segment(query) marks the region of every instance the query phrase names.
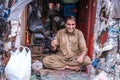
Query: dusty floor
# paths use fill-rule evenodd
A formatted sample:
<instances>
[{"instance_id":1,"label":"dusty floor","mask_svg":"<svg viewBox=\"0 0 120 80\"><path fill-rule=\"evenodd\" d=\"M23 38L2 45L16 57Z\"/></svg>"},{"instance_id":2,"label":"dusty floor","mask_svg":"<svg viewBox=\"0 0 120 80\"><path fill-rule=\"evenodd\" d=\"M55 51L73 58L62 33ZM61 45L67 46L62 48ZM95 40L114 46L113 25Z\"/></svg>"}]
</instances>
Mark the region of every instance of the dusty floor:
<instances>
[{"instance_id":1,"label":"dusty floor","mask_svg":"<svg viewBox=\"0 0 120 80\"><path fill-rule=\"evenodd\" d=\"M84 71L84 72L79 71L81 72L79 72L69 70L59 71L55 70L41 69L41 71L40 69L38 73L34 74L31 76L31 80L90 80L90 79L89 75ZM37 55L36 57L35 53L33 56L32 54L33 60L40 60L40 62L43 58L44 57L48 55L49 54L43 55ZM35 75L37 74L37 76Z\"/></svg>"},{"instance_id":2,"label":"dusty floor","mask_svg":"<svg viewBox=\"0 0 120 80\"><path fill-rule=\"evenodd\" d=\"M50 70L45 69L41 69L39 72L41 73L39 75L37 72L38 76L37 78L35 75L33 75L31 76L31 80L90 80L90 79L89 75L83 72L77 72L69 70L62 71Z\"/></svg>"},{"instance_id":3,"label":"dusty floor","mask_svg":"<svg viewBox=\"0 0 120 80\"><path fill-rule=\"evenodd\" d=\"M94 80L92 79L98 75L94 76L96 75L92 76L90 75L92 74L87 73L84 68L84 71L79 71L79 72L68 70L61 71L53 70L43 69L45 68L38 70L38 71L33 73L33 70L32 73L30 80ZM106 80L120 80L120 76L118 76L114 74L107 73L108 75L107 74L108 79ZM43 57L45 57L45 55L43 56L44 55L41 56L40 54L38 57L38 54L36 58L36 55L34 56L35 58L33 58L33 63L35 59L35 62L37 60L41 61ZM4 80L5 79L0 79L0 80Z\"/></svg>"},{"instance_id":4,"label":"dusty floor","mask_svg":"<svg viewBox=\"0 0 120 80\"><path fill-rule=\"evenodd\" d=\"M94 76L96 75L92 76L90 74L86 74L86 72L77 72L69 70L62 71L50 70L45 69L41 69L39 72L38 74L37 72L37 76L34 74L32 75L30 80L95 80L97 79L93 79L99 75ZM96 80L120 80L120 76L114 75L116 74L107 73L107 77L104 76L106 75L102 75L99 77L100 78Z\"/></svg>"}]
</instances>

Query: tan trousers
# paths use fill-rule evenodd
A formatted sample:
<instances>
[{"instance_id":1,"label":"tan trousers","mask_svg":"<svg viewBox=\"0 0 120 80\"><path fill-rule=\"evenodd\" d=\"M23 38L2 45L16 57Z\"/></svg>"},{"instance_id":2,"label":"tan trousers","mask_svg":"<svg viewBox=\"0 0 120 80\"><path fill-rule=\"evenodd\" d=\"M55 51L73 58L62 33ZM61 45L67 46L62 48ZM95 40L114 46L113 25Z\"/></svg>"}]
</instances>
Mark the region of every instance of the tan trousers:
<instances>
[{"instance_id":1,"label":"tan trousers","mask_svg":"<svg viewBox=\"0 0 120 80\"><path fill-rule=\"evenodd\" d=\"M79 63L75 60L77 60L77 57L69 58L69 59L62 56L56 55L58 54L54 54L49 56L48 56L43 59L43 63L46 68L58 70L62 70L66 67L64 66L70 66L79 67L85 65L91 64L91 60L87 55L85 58L83 62L84 63Z\"/></svg>"}]
</instances>

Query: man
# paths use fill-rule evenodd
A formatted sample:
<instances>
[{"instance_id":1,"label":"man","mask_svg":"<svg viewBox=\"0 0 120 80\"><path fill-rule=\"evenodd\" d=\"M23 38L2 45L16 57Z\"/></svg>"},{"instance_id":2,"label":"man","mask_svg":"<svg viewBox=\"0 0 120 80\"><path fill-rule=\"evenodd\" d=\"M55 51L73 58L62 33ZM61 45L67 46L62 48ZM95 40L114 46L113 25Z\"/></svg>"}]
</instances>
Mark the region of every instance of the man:
<instances>
[{"instance_id":1,"label":"man","mask_svg":"<svg viewBox=\"0 0 120 80\"><path fill-rule=\"evenodd\" d=\"M43 63L46 68L58 70L63 70L67 69L79 71L81 66L90 64L91 62L90 58L87 55L86 57L87 49L86 44L83 34L80 30L74 28L76 28L76 22L75 17L71 16L69 17L67 17L65 21L65 28L58 31L54 40L51 42L52 50L56 50L59 51L55 54L48 56L43 59Z\"/></svg>"}]
</instances>

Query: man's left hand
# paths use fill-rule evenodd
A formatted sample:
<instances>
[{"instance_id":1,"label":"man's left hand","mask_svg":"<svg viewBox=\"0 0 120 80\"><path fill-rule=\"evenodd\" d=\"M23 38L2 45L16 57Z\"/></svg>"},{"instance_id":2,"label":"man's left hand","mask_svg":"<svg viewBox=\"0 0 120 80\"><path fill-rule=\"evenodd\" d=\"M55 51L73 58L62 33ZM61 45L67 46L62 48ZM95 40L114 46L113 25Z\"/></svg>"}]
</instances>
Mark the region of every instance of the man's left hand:
<instances>
[{"instance_id":1,"label":"man's left hand","mask_svg":"<svg viewBox=\"0 0 120 80\"><path fill-rule=\"evenodd\" d=\"M80 56L77 58L77 62L82 63L84 59L84 56Z\"/></svg>"}]
</instances>

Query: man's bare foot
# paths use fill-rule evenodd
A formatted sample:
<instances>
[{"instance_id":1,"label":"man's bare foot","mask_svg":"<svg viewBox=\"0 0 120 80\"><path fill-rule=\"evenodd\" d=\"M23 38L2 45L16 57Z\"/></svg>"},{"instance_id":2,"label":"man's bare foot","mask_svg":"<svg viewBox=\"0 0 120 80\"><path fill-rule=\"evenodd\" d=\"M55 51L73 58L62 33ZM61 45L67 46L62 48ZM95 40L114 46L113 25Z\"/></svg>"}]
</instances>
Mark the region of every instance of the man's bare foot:
<instances>
[{"instance_id":1,"label":"man's bare foot","mask_svg":"<svg viewBox=\"0 0 120 80\"><path fill-rule=\"evenodd\" d=\"M76 71L80 71L80 67L78 67L66 66L65 69L73 70Z\"/></svg>"}]
</instances>

